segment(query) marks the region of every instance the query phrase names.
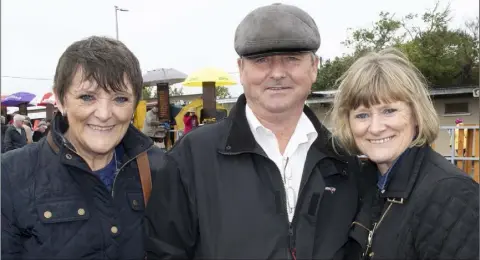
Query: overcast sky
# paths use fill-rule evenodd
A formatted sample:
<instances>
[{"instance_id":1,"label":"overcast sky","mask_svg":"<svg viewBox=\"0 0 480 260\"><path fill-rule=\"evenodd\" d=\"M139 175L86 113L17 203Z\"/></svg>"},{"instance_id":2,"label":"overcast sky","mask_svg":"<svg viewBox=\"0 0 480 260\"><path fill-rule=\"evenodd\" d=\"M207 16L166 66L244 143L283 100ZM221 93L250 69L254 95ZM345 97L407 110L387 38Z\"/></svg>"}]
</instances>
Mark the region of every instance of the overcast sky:
<instances>
[{"instance_id":1,"label":"overcast sky","mask_svg":"<svg viewBox=\"0 0 480 260\"><path fill-rule=\"evenodd\" d=\"M211 66L220 68L237 77L236 56L233 45L234 33L238 24L248 12L260 6L278 2L297 5L307 11L315 19L320 31L322 42L318 55L327 58L338 56L347 51L340 43L347 37L347 27L355 28L369 26L377 19L380 11L389 11L401 16L411 12L422 13L429 8L433 8L435 0L303 0L291 1L249 0L96 0L1 0L1 95L22 91L26 91L41 95L51 89L54 72L58 59L67 46L77 40L93 35L98 35L115 37L115 17L114 4L126 9L130 12L119 12L119 38L130 48L140 61L143 72L158 68L175 68L188 74L203 67ZM452 26L461 27L467 19L478 16L479 6L478 0L450 0L453 17ZM237 96L243 91L240 85L230 89L233 96ZM39 78L48 80L30 80L10 78L4 76ZM188 92L200 92L202 88L183 88ZM449 2L443 1L444 6Z\"/></svg>"}]
</instances>

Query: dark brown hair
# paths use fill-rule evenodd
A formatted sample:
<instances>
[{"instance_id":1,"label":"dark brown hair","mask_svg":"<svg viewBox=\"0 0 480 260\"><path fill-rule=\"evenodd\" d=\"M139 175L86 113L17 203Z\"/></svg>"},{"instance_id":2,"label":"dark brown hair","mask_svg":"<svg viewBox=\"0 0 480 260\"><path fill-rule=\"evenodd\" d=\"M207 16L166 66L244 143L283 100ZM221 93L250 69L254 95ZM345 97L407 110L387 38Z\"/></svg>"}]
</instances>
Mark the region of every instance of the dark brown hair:
<instances>
[{"instance_id":1,"label":"dark brown hair","mask_svg":"<svg viewBox=\"0 0 480 260\"><path fill-rule=\"evenodd\" d=\"M65 96L78 69L82 69L84 77L83 81L95 81L103 90L116 92L125 91L127 88L124 81L125 77L131 82L136 105L142 96L143 80L138 59L135 56L122 42L107 37L91 36L91 37L75 42L67 48L60 58L58 62L55 74L53 90L60 102L63 103Z\"/></svg>"}]
</instances>

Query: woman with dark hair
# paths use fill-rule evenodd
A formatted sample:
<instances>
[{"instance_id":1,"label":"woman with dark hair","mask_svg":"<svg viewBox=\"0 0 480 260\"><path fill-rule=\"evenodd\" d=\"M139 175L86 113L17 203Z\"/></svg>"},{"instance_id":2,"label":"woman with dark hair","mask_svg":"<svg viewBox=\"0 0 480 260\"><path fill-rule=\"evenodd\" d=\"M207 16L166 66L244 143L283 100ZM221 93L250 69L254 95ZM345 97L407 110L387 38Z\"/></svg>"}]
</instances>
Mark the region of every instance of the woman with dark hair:
<instances>
[{"instance_id":1,"label":"woman with dark hair","mask_svg":"<svg viewBox=\"0 0 480 260\"><path fill-rule=\"evenodd\" d=\"M154 146L152 140L131 125L130 121L142 93L142 76L138 60L122 42L103 37L92 37L71 44L61 56L56 69L53 89L59 111L55 116L48 136L36 143L3 155L1 161L2 259L144 259L144 254L142 225L145 205L149 197L152 179L158 174L164 153Z\"/></svg>"}]
</instances>

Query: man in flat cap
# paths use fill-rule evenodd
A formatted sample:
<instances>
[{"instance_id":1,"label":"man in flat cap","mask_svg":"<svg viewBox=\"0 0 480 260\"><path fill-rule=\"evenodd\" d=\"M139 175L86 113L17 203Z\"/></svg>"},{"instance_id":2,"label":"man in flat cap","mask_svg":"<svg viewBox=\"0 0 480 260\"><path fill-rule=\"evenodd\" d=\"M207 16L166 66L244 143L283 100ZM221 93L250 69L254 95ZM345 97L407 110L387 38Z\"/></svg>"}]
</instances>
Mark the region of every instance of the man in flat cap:
<instances>
[{"instance_id":1,"label":"man in flat cap","mask_svg":"<svg viewBox=\"0 0 480 260\"><path fill-rule=\"evenodd\" d=\"M341 259L345 257L346 245L356 213L358 198L357 186L354 176L360 167L357 158L340 155L332 147L329 131L321 124L313 112L304 104L317 77L318 57L314 54L320 48L320 36L314 20L304 11L295 6L275 4L258 8L247 15L236 30L234 45L239 56L238 65L244 92L239 98L229 117L217 123L203 126L181 139L168 154L168 162L162 175L154 184L146 215L147 240L146 245L148 259Z\"/></svg>"}]
</instances>

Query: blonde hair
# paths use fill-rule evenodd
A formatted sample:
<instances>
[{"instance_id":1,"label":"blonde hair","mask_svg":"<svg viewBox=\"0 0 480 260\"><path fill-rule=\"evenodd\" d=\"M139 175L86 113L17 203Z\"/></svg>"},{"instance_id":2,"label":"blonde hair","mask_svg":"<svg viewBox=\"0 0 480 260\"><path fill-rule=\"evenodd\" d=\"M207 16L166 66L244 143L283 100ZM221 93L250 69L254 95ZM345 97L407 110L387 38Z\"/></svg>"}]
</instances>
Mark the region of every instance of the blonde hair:
<instances>
[{"instance_id":1,"label":"blonde hair","mask_svg":"<svg viewBox=\"0 0 480 260\"><path fill-rule=\"evenodd\" d=\"M350 127L349 116L351 111L361 106L369 107L376 104L402 101L408 104L417 123L418 132L410 147L431 144L437 138L439 130L439 120L435 109L430 98L425 78L403 53L393 48L389 48L378 52L371 52L355 61L337 82L340 82L330 114L333 124L333 129L332 133L335 141L333 145L338 142L349 154L358 154L359 150L355 143Z\"/></svg>"}]
</instances>

